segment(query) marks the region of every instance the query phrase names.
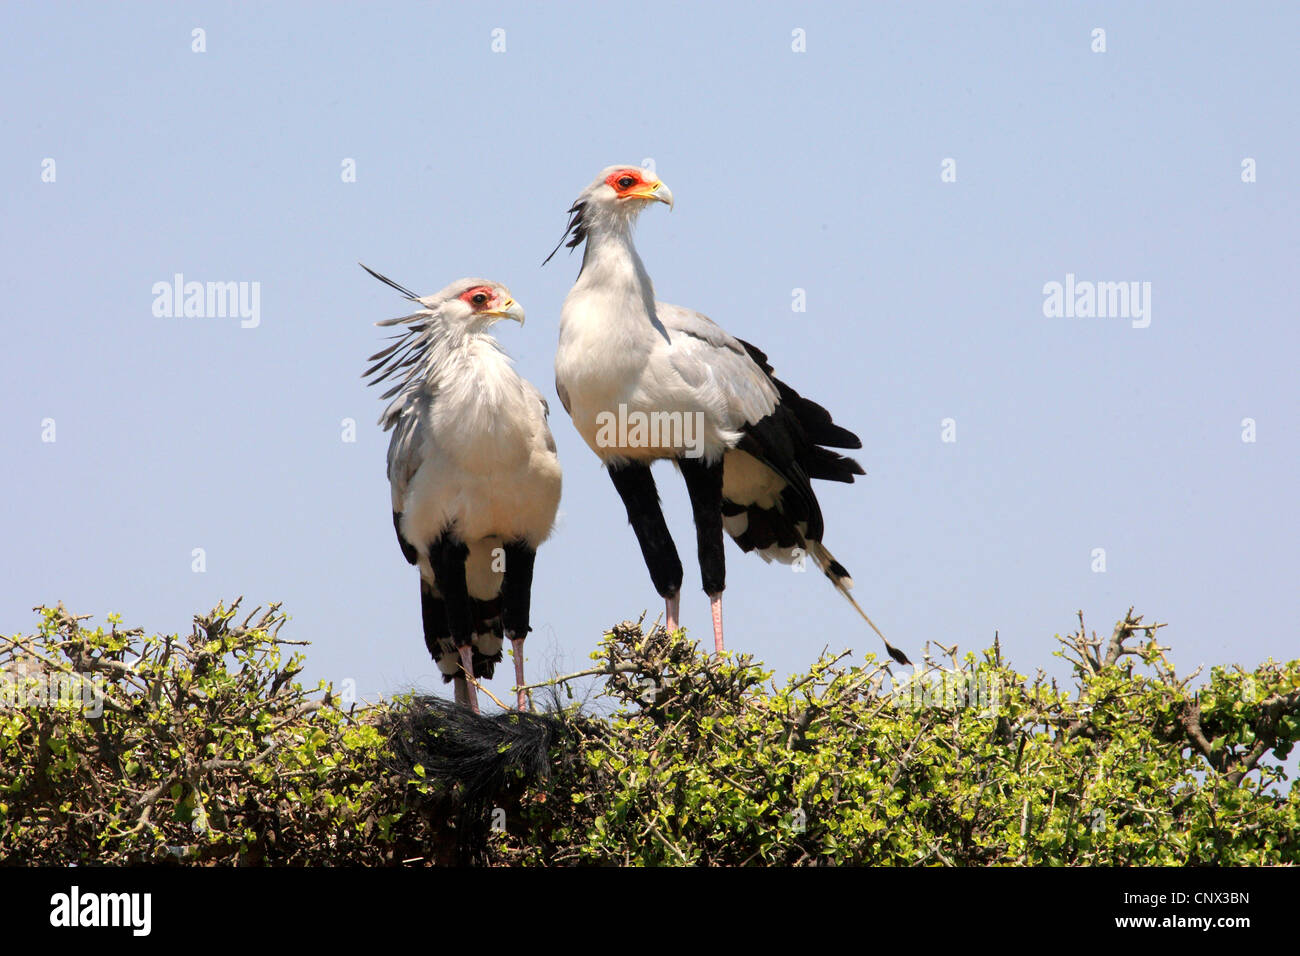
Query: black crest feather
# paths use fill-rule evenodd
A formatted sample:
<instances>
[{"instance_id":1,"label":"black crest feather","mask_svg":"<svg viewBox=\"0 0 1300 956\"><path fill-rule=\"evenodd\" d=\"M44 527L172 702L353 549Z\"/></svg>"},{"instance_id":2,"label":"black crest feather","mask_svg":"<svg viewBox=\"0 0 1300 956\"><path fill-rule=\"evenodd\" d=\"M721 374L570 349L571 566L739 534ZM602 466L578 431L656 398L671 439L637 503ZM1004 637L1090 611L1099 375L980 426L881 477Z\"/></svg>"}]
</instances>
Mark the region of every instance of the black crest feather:
<instances>
[{"instance_id":1,"label":"black crest feather","mask_svg":"<svg viewBox=\"0 0 1300 956\"><path fill-rule=\"evenodd\" d=\"M419 298L415 294L408 289L385 276L371 269L363 263L357 262L361 267L373 277L386 284L400 293L410 300L416 300Z\"/></svg>"},{"instance_id":2,"label":"black crest feather","mask_svg":"<svg viewBox=\"0 0 1300 956\"><path fill-rule=\"evenodd\" d=\"M400 330L389 338L397 340L368 358L372 364L362 374L368 385L375 385L391 378L396 381L380 398L386 402L413 385L422 373L424 360L432 343L428 333L433 319L431 312L425 309L419 312L374 323L379 326L401 326ZM363 263L357 263L371 275L412 301L419 302L419 297L407 288L368 267ZM385 410L380 420L386 430L395 424L394 410L402 408L403 400L399 399Z\"/></svg>"},{"instance_id":3,"label":"black crest feather","mask_svg":"<svg viewBox=\"0 0 1300 956\"><path fill-rule=\"evenodd\" d=\"M571 249L581 244L587 238L587 228L583 218L585 202L579 201L573 204L568 211L571 216L570 220L560 241L542 263L544 267L558 251L561 246L566 245Z\"/></svg>"}]
</instances>

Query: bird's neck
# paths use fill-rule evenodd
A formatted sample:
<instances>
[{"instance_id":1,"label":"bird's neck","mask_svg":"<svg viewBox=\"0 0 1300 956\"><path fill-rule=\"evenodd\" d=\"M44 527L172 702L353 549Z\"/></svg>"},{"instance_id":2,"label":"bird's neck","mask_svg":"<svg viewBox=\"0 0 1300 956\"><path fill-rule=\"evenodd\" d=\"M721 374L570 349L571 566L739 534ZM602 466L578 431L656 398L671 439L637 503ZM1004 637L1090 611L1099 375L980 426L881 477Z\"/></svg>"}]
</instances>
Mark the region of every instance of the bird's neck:
<instances>
[{"instance_id":1,"label":"bird's neck","mask_svg":"<svg viewBox=\"0 0 1300 956\"><path fill-rule=\"evenodd\" d=\"M653 321L655 316L653 284L635 247L632 236L634 217L623 215L608 215L594 218L586 224L587 234L582 268L571 294L579 294L588 290L601 290L604 294L638 303L644 308L647 318Z\"/></svg>"},{"instance_id":2,"label":"bird's neck","mask_svg":"<svg viewBox=\"0 0 1300 956\"><path fill-rule=\"evenodd\" d=\"M426 379L436 387L445 387L448 380L476 380L475 369L487 367L508 367L512 364L498 342L483 328L459 328L445 332L434 341L426 359Z\"/></svg>"}]
</instances>

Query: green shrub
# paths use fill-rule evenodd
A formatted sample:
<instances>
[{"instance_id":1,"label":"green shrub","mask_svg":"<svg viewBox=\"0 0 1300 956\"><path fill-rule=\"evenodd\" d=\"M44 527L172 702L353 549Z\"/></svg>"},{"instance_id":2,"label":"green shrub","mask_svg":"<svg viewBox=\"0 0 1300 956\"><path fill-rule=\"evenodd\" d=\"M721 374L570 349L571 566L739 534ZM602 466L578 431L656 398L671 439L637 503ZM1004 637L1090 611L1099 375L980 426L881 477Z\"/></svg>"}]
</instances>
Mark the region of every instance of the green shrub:
<instances>
[{"instance_id":1,"label":"green shrub","mask_svg":"<svg viewBox=\"0 0 1300 956\"><path fill-rule=\"evenodd\" d=\"M421 734L438 735L438 712L409 697L367 708L345 705L327 685L306 691L295 680L303 661L279 635L285 617L275 605L237 621L238 603L198 618L187 638L87 626L61 608L44 608L35 634L0 640L0 773L0 860L10 863L401 864L472 862L518 865L813 865L1259 865L1300 863L1300 793L1281 768L1300 732L1300 662L1214 670L1199 690L1173 672L1153 626L1128 613L1106 641L1080 630L1059 640L1076 676L1072 689L1015 672L998 649L924 663L910 684L870 656L861 667L824 654L806 673L779 684L748 656L703 656L687 638L625 622L604 637L589 671L548 682L561 689L580 676L601 675L613 712L601 718L555 707L548 717L549 772L497 772L488 793L443 764L420 763ZM80 674L102 692L102 707L56 701L50 687L69 683ZM543 724L498 717L491 727L521 734ZM487 755L507 766L510 743Z\"/></svg>"}]
</instances>

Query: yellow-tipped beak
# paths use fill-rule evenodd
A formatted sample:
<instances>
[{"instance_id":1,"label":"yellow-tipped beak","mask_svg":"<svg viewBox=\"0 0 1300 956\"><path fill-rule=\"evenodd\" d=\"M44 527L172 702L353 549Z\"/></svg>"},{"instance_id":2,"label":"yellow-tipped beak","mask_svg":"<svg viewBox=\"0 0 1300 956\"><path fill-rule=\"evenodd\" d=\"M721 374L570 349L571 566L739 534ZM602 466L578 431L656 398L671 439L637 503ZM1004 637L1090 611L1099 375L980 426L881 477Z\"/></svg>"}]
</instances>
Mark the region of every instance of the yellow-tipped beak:
<instances>
[{"instance_id":1,"label":"yellow-tipped beak","mask_svg":"<svg viewBox=\"0 0 1300 956\"><path fill-rule=\"evenodd\" d=\"M483 314L485 314L504 319L514 319L522 326L525 320L525 314L523 308L514 299L508 298L499 309L494 309Z\"/></svg>"},{"instance_id":2,"label":"yellow-tipped beak","mask_svg":"<svg viewBox=\"0 0 1300 956\"><path fill-rule=\"evenodd\" d=\"M672 208L673 204L673 197L670 189L659 180L652 183L647 183L628 193L629 196L650 201L658 201L666 203Z\"/></svg>"}]
</instances>

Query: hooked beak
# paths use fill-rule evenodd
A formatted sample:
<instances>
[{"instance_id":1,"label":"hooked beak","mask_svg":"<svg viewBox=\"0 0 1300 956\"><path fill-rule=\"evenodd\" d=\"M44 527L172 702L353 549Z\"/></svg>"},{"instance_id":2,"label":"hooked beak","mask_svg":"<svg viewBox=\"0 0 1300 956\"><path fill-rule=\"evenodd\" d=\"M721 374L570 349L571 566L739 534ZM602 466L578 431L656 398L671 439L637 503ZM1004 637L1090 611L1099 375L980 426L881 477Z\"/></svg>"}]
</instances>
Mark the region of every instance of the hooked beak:
<instances>
[{"instance_id":1,"label":"hooked beak","mask_svg":"<svg viewBox=\"0 0 1300 956\"><path fill-rule=\"evenodd\" d=\"M654 182L647 183L628 193L628 196L649 201L658 201L666 203L672 208L673 204L673 197L669 188L659 180Z\"/></svg>"},{"instance_id":2,"label":"hooked beak","mask_svg":"<svg viewBox=\"0 0 1300 956\"><path fill-rule=\"evenodd\" d=\"M513 298L509 298L504 302L500 308L482 313L500 319L514 319L522 326L525 320L525 314L523 308Z\"/></svg>"}]
</instances>

